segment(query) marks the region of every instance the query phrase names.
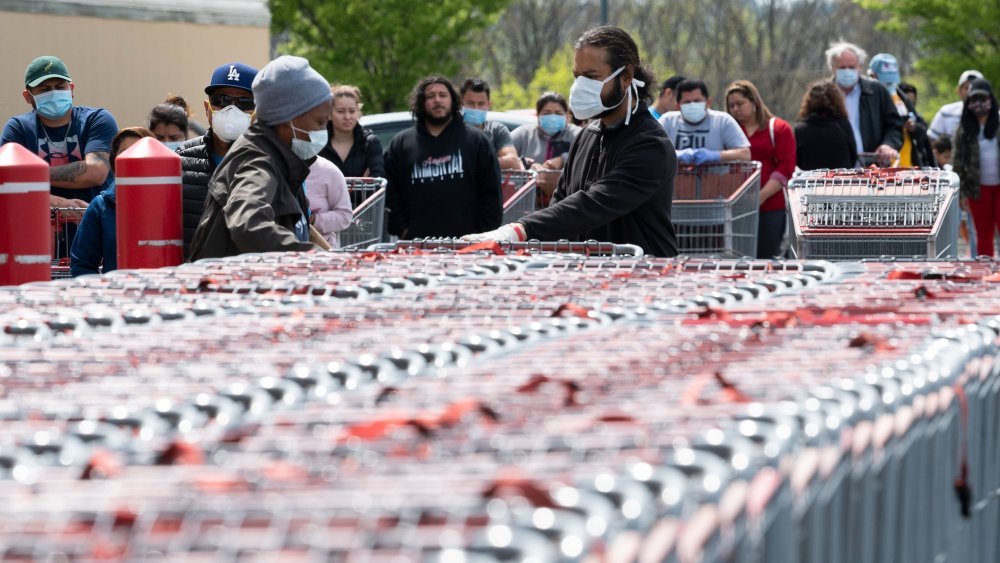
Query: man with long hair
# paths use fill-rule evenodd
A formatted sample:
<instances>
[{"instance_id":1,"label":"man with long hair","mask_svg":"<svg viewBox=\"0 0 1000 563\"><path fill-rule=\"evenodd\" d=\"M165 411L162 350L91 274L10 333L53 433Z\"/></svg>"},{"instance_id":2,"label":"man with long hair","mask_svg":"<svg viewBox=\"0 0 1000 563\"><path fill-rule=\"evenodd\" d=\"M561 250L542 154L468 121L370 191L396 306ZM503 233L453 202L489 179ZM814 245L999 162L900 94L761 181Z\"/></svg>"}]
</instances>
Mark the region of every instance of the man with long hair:
<instances>
[{"instance_id":1,"label":"man with long hair","mask_svg":"<svg viewBox=\"0 0 1000 563\"><path fill-rule=\"evenodd\" d=\"M385 160L387 186L388 232L405 239L435 237L458 237L466 233L494 229L500 225L502 214L500 183L500 170L495 152L483 132L465 123L461 111L461 100L453 85L443 77L433 76L422 79L411 94L411 111L416 119L416 124L396 135L389 144Z\"/></svg>"},{"instance_id":2,"label":"man with long hair","mask_svg":"<svg viewBox=\"0 0 1000 563\"><path fill-rule=\"evenodd\" d=\"M651 72L642 65L635 42L624 30L609 25L588 30L575 44L574 74L576 78L570 93L569 105L575 117L591 120L571 146L565 167L550 206L491 232L468 235L469 240L523 241L528 239L551 240L596 240L641 246L646 253L657 256L677 255L675 231L670 219L674 180L677 163L675 152L664 130L653 117L645 103L654 80Z\"/></svg>"}]
</instances>

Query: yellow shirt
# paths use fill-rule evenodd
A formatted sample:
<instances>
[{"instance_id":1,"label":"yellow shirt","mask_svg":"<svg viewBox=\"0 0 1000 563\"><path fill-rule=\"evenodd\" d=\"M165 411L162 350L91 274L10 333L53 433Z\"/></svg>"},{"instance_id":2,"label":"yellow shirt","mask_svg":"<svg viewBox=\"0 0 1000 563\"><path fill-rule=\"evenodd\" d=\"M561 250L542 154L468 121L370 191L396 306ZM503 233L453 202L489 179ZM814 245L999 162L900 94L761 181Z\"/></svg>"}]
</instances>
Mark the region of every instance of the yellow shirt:
<instances>
[{"instance_id":1,"label":"yellow shirt","mask_svg":"<svg viewBox=\"0 0 1000 563\"><path fill-rule=\"evenodd\" d=\"M908 132L904 126L902 133L903 133L903 144L899 152L899 167L912 167L912 142ZM891 96L899 115L907 119L909 114L905 105L901 98L897 92L891 92Z\"/></svg>"}]
</instances>

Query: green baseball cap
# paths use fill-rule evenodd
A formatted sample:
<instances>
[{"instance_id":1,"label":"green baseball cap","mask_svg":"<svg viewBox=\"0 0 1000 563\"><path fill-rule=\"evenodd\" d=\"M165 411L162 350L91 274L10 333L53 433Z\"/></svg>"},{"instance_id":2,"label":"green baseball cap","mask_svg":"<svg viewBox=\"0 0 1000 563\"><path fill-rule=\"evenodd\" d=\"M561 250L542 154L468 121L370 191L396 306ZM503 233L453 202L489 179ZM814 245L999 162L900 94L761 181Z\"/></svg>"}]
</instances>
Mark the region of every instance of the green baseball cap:
<instances>
[{"instance_id":1,"label":"green baseball cap","mask_svg":"<svg viewBox=\"0 0 1000 563\"><path fill-rule=\"evenodd\" d=\"M71 80L68 70L63 61L54 56L42 56L33 60L28 66L25 73L25 83L26 87L34 87L48 79L53 78L61 78L70 82Z\"/></svg>"}]
</instances>

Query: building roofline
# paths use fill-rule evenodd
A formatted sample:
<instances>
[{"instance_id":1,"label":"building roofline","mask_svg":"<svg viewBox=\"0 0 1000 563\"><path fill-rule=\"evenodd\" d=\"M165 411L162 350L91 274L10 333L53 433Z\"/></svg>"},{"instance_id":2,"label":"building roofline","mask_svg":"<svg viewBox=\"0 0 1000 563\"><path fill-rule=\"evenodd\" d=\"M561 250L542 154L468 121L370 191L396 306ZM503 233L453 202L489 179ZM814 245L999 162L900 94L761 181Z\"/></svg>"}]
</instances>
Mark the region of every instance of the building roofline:
<instances>
[{"instance_id":1,"label":"building roofline","mask_svg":"<svg viewBox=\"0 0 1000 563\"><path fill-rule=\"evenodd\" d=\"M158 22L172 22L259 27L269 27L271 16L266 0L0 0L0 11L90 17Z\"/></svg>"}]
</instances>

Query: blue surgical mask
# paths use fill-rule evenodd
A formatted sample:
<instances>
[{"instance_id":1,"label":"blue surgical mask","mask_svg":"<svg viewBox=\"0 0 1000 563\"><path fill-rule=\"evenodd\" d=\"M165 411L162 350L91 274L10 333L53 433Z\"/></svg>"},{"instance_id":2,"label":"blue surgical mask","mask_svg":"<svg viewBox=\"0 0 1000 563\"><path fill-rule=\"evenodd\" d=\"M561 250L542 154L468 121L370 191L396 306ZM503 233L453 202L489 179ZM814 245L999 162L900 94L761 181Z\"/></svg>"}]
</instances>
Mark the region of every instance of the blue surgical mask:
<instances>
[{"instance_id":1,"label":"blue surgical mask","mask_svg":"<svg viewBox=\"0 0 1000 563\"><path fill-rule=\"evenodd\" d=\"M462 112L465 122L470 125L475 126L480 126L485 123L487 116L487 111L468 107L463 107Z\"/></svg>"},{"instance_id":2,"label":"blue surgical mask","mask_svg":"<svg viewBox=\"0 0 1000 563\"><path fill-rule=\"evenodd\" d=\"M835 80L838 85L843 88L851 88L858 82L859 78L857 70L849 68L837 69L835 73Z\"/></svg>"},{"instance_id":3,"label":"blue surgical mask","mask_svg":"<svg viewBox=\"0 0 1000 563\"><path fill-rule=\"evenodd\" d=\"M566 122L566 116L558 114L547 114L539 117L539 124L542 130L548 135L553 136L559 133L565 128Z\"/></svg>"},{"instance_id":4,"label":"blue surgical mask","mask_svg":"<svg viewBox=\"0 0 1000 563\"><path fill-rule=\"evenodd\" d=\"M43 117L50 119L56 119L65 115L72 107L72 91L68 90L53 90L33 96L37 113Z\"/></svg>"},{"instance_id":5,"label":"blue surgical mask","mask_svg":"<svg viewBox=\"0 0 1000 563\"><path fill-rule=\"evenodd\" d=\"M317 131L308 131L296 128L290 121L289 125L294 132L305 132L311 140L307 141L293 137L291 150L302 160L308 160L316 156L326 145L328 141L328 133L325 128Z\"/></svg>"},{"instance_id":6,"label":"blue surgical mask","mask_svg":"<svg viewBox=\"0 0 1000 563\"><path fill-rule=\"evenodd\" d=\"M172 151L176 151L185 141L161 141L165 146Z\"/></svg>"},{"instance_id":7,"label":"blue surgical mask","mask_svg":"<svg viewBox=\"0 0 1000 563\"><path fill-rule=\"evenodd\" d=\"M707 110L707 106L706 102L689 102L680 105L680 111L684 120L690 123L700 123L706 116Z\"/></svg>"}]
</instances>

